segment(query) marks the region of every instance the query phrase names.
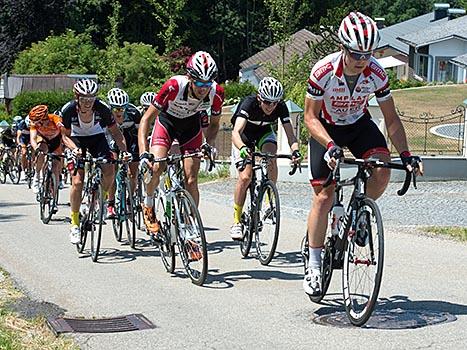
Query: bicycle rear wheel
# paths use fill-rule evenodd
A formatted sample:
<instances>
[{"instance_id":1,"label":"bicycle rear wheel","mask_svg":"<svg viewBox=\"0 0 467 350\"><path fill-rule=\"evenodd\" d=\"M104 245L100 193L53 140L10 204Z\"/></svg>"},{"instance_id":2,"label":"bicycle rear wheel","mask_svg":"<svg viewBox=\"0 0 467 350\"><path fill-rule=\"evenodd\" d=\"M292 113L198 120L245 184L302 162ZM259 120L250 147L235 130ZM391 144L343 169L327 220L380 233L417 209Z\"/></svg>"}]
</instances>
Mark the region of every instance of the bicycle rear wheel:
<instances>
[{"instance_id":1,"label":"bicycle rear wheel","mask_svg":"<svg viewBox=\"0 0 467 350\"><path fill-rule=\"evenodd\" d=\"M253 211L251 207L253 202L252 201L252 194L251 187L248 187L246 194L245 203L243 211L241 218L241 222L243 227L243 237L240 243L240 250L243 257L248 257L251 247L254 227L254 217L252 217Z\"/></svg>"},{"instance_id":2,"label":"bicycle rear wheel","mask_svg":"<svg viewBox=\"0 0 467 350\"><path fill-rule=\"evenodd\" d=\"M91 242L91 253L92 259L95 263L98 259L101 240L102 228L103 222L104 202L102 185L99 183L96 187L92 192L93 210L90 209L89 222L90 220Z\"/></svg>"},{"instance_id":3,"label":"bicycle rear wheel","mask_svg":"<svg viewBox=\"0 0 467 350\"><path fill-rule=\"evenodd\" d=\"M356 218L357 222L355 231L348 243L344 258L343 277L343 292L346 312L351 323L357 326L361 326L366 323L371 315L377 300L382 278L384 255L384 237L382 219L379 209L375 201L369 198L365 198L360 201L357 209Z\"/></svg>"},{"instance_id":4,"label":"bicycle rear wheel","mask_svg":"<svg viewBox=\"0 0 467 350\"><path fill-rule=\"evenodd\" d=\"M11 180L13 184L18 184L20 179L20 171L19 164L16 163L15 158L11 158L8 163L9 163L9 171L8 173Z\"/></svg>"},{"instance_id":5,"label":"bicycle rear wheel","mask_svg":"<svg viewBox=\"0 0 467 350\"><path fill-rule=\"evenodd\" d=\"M172 202L168 203L164 193L162 193L163 189L160 189L155 204L155 209L156 217L158 218L160 227L160 235L163 241L157 244L163 264L167 272L173 273L175 269L175 237L172 237L172 231L174 228L171 222L173 206Z\"/></svg>"},{"instance_id":6,"label":"bicycle rear wheel","mask_svg":"<svg viewBox=\"0 0 467 350\"><path fill-rule=\"evenodd\" d=\"M258 258L263 265L268 265L274 256L278 241L280 224L280 208L279 197L277 189L273 182L268 180L261 186L258 194L256 208L258 213L256 218L255 227L256 250L258 254Z\"/></svg>"},{"instance_id":7,"label":"bicycle rear wheel","mask_svg":"<svg viewBox=\"0 0 467 350\"><path fill-rule=\"evenodd\" d=\"M199 212L195 203L190 194L185 189L181 189L176 192L176 209L179 213L176 215L177 225L177 241L182 261L186 271L192 282L197 285L202 285L205 281L207 274L208 264L207 245L205 237L204 229Z\"/></svg>"}]
</instances>

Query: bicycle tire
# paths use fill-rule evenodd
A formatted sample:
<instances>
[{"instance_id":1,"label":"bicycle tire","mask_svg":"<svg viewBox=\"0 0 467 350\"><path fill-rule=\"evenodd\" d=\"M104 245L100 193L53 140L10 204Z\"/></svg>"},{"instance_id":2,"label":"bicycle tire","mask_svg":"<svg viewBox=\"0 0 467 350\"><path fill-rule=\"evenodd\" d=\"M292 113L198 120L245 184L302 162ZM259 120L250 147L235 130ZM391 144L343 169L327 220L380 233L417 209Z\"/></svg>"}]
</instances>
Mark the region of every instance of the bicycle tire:
<instances>
[{"instance_id":1,"label":"bicycle tire","mask_svg":"<svg viewBox=\"0 0 467 350\"><path fill-rule=\"evenodd\" d=\"M13 184L18 184L19 182L19 177L20 175L18 167L19 166L15 161L15 157L14 159L13 157L9 159L9 169L8 174Z\"/></svg>"},{"instance_id":2,"label":"bicycle tire","mask_svg":"<svg viewBox=\"0 0 467 350\"><path fill-rule=\"evenodd\" d=\"M241 222L243 226L243 237L240 243L240 249L242 256L246 258L249 254L251 248L253 235L254 221L254 216L253 209L251 206L253 202L252 197L252 190L250 185L246 192L245 203L241 217Z\"/></svg>"},{"instance_id":3,"label":"bicycle tire","mask_svg":"<svg viewBox=\"0 0 467 350\"><path fill-rule=\"evenodd\" d=\"M94 211L94 205L92 202L92 194L87 187L84 190L85 195L83 199L86 198L86 202L85 206L87 210L81 219L80 224L80 241L76 245L78 253L83 253L85 246L89 229L92 224L90 220L91 210Z\"/></svg>"},{"instance_id":4,"label":"bicycle tire","mask_svg":"<svg viewBox=\"0 0 467 350\"><path fill-rule=\"evenodd\" d=\"M94 204L97 204L97 209L94 205L93 211L91 213L92 220L91 225L91 255L93 263L98 261L99 253L101 242L103 220L104 202L102 185L100 182L92 192L93 200Z\"/></svg>"},{"instance_id":5,"label":"bicycle tire","mask_svg":"<svg viewBox=\"0 0 467 350\"><path fill-rule=\"evenodd\" d=\"M135 210L136 214L135 215L137 228L142 231L144 230L142 222L143 222L142 213L142 203L144 199L143 197L142 186L143 186L141 177L138 175L137 187L134 194L134 200Z\"/></svg>"},{"instance_id":6,"label":"bicycle tire","mask_svg":"<svg viewBox=\"0 0 467 350\"><path fill-rule=\"evenodd\" d=\"M256 209L257 213L254 227L255 231L256 249L261 265L268 265L274 256L278 241L280 226L280 204L279 195L276 187L271 180L268 180L261 185L258 193L256 205ZM270 225L270 234L265 234L264 228Z\"/></svg>"},{"instance_id":7,"label":"bicycle tire","mask_svg":"<svg viewBox=\"0 0 467 350\"><path fill-rule=\"evenodd\" d=\"M5 162L4 164L3 160L0 160L0 183L5 184L6 182L6 175L5 166L4 168ZM3 158L3 153L1 153L0 156L1 157Z\"/></svg>"},{"instance_id":8,"label":"bicycle tire","mask_svg":"<svg viewBox=\"0 0 467 350\"><path fill-rule=\"evenodd\" d=\"M194 284L200 286L205 282L207 275L208 265L207 244L205 236L204 229L198 209L194 201L189 192L183 189L178 189L175 196L177 203L174 209L179 212L175 215L177 227L177 243L179 248L181 260L188 275ZM193 256L198 256L194 260ZM190 259L190 252L192 253Z\"/></svg>"},{"instance_id":9,"label":"bicycle tire","mask_svg":"<svg viewBox=\"0 0 467 350\"><path fill-rule=\"evenodd\" d=\"M168 273L173 273L175 269L175 244L176 238L172 236L172 230L175 230L176 226L172 224L173 211L173 202L167 207L167 200L161 189L156 199L155 208L156 217L158 218L160 227L160 235L163 241L157 244L160 254L161 259L165 268Z\"/></svg>"},{"instance_id":10,"label":"bicycle tire","mask_svg":"<svg viewBox=\"0 0 467 350\"><path fill-rule=\"evenodd\" d=\"M359 201L357 208L357 225L355 234L349 242L344 257L344 263L342 279L344 302L347 315L351 323L356 326L362 326L368 321L375 307L381 285L384 260L384 233L381 213L375 201L369 198L364 198ZM354 288L352 284L354 277L351 270L352 266L362 265L365 270L362 276L372 276L371 271L366 271L376 263L376 267L374 270L374 279L368 293L362 290L358 290L358 287L367 285L358 281L357 286ZM357 239L359 234L364 237L359 245ZM359 304L358 300L366 300L364 304ZM372 256L376 256L375 260Z\"/></svg>"},{"instance_id":11,"label":"bicycle tire","mask_svg":"<svg viewBox=\"0 0 467 350\"><path fill-rule=\"evenodd\" d=\"M310 300L315 303L320 303L326 294L330 285L332 277L333 269L332 265L333 253L333 242L331 237L328 237L327 241L326 241L324 249L324 253L322 257L321 272L322 280L321 293L317 296L313 296L309 295Z\"/></svg>"},{"instance_id":12,"label":"bicycle tire","mask_svg":"<svg viewBox=\"0 0 467 350\"><path fill-rule=\"evenodd\" d=\"M122 234L123 230L122 226L122 222L124 215L124 199L125 193L123 189L125 185L122 181L118 181L117 184L120 187L115 191L118 195L116 199L116 217L112 218L112 227L115 238L118 242L122 242Z\"/></svg>"},{"instance_id":13,"label":"bicycle tire","mask_svg":"<svg viewBox=\"0 0 467 350\"><path fill-rule=\"evenodd\" d=\"M54 175L48 171L40 188L40 205L41 219L44 224L48 224L52 218L53 212L53 208L56 203L54 193L54 189L58 185Z\"/></svg>"},{"instance_id":14,"label":"bicycle tire","mask_svg":"<svg viewBox=\"0 0 467 350\"><path fill-rule=\"evenodd\" d=\"M124 182L125 184L125 188L123 196L124 202L122 207L124 211L124 218L125 228L127 233L127 237L130 247L134 249L136 242L136 228L134 208L133 196L128 178L126 178Z\"/></svg>"}]
</instances>

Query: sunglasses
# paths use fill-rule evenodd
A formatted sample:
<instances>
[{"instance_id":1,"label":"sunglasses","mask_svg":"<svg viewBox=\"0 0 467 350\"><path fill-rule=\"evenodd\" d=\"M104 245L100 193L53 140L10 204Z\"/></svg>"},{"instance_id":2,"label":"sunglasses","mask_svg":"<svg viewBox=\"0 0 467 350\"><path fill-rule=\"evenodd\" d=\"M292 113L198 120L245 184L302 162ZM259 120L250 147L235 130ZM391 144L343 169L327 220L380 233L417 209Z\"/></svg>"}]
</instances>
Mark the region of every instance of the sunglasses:
<instances>
[{"instance_id":1,"label":"sunglasses","mask_svg":"<svg viewBox=\"0 0 467 350\"><path fill-rule=\"evenodd\" d=\"M365 61L370 59L373 53L372 51L368 52L360 52L354 51L347 49L347 50L349 54L352 59L357 61L361 60L365 60Z\"/></svg>"},{"instance_id":2,"label":"sunglasses","mask_svg":"<svg viewBox=\"0 0 467 350\"><path fill-rule=\"evenodd\" d=\"M83 103L93 103L96 99L96 97L79 97L79 101Z\"/></svg>"},{"instance_id":3,"label":"sunglasses","mask_svg":"<svg viewBox=\"0 0 467 350\"><path fill-rule=\"evenodd\" d=\"M279 101L271 101L260 99L260 101L266 105L270 106L271 105L277 105Z\"/></svg>"},{"instance_id":4,"label":"sunglasses","mask_svg":"<svg viewBox=\"0 0 467 350\"><path fill-rule=\"evenodd\" d=\"M119 112L124 112L126 110L126 106L122 107L112 107L114 106L111 107L112 111Z\"/></svg>"},{"instance_id":5,"label":"sunglasses","mask_svg":"<svg viewBox=\"0 0 467 350\"><path fill-rule=\"evenodd\" d=\"M203 88L208 88L212 86L213 82L211 81L206 81L208 82L195 80L193 82L196 87Z\"/></svg>"}]
</instances>

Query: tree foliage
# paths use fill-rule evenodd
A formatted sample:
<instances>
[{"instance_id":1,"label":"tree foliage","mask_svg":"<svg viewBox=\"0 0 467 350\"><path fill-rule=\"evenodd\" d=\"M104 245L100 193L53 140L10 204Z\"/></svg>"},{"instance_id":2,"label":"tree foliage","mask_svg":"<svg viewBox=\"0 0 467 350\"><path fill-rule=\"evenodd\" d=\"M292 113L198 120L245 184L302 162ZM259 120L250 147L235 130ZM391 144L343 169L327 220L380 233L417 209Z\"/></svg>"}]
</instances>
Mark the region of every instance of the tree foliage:
<instances>
[{"instance_id":1,"label":"tree foliage","mask_svg":"<svg viewBox=\"0 0 467 350\"><path fill-rule=\"evenodd\" d=\"M69 30L63 34L58 36L49 36L43 41L37 43L33 43L31 47L21 52L14 64L13 68L13 72L17 74L73 74L95 73L101 60L101 54L92 42L89 33L76 34L73 30Z\"/></svg>"}]
</instances>

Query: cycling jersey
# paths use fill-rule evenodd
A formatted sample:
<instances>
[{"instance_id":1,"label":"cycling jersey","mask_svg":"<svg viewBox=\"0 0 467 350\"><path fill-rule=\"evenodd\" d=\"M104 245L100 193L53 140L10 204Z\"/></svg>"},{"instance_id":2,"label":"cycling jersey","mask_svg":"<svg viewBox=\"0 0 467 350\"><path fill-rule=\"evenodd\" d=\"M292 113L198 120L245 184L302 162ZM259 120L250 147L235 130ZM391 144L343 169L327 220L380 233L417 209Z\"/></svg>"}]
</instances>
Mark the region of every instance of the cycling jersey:
<instances>
[{"instance_id":1,"label":"cycling jersey","mask_svg":"<svg viewBox=\"0 0 467 350\"><path fill-rule=\"evenodd\" d=\"M71 136L82 137L95 135L103 133L105 127L113 126L116 122L111 113L110 107L99 99L96 99L93 108L93 119L90 123L85 123L79 118L77 100L72 100L62 107L60 114L62 114L63 124L66 129L71 129Z\"/></svg>"},{"instance_id":2,"label":"cycling jersey","mask_svg":"<svg viewBox=\"0 0 467 350\"><path fill-rule=\"evenodd\" d=\"M31 122L30 127L31 130L35 130L39 135L48 140L53 139L60 135L60 128L63 127L62 119L60 116L53 114L48 114L48 122L41 121L39 122Z\"/></svg>"},{"instance_id":3,"label":"cycling jersey","mask_svg":"<svg viewBox=\"0 0 467 350\"><path fill-rule=\"evenodd\" d=\"M138 135L138 131L137 129L141 120L141 115L138 109L133 104L129 104L125 110L123 116L123 120L122 124L117 124L120 129L121 130L126 142L128 152L132 153L132 161L139 161ZM106 130L105 134L110 147L112 151L117 152L118 148L115 143L111 134Z\"/></svg>"},{"instance_id":4,"label":"cycling jersey","mask_svg":"<svg viewBox=\"0 0 467 350\"><path fill-rule=\"evenodd\" d=\"M328 124L335 125L349 125L354 123L364 115L367 111L368 101L370 94L374 93L378 102L386 101L391 98L388 77L384 70L375 58L371 57L370 61L364 71L358 78L353 93L351 94L344 75L343 58L343 53L340 51L327 56L316 63L311 71L308 82L307 97L314 100L323 101L322 105L321 116Z\"/></svg>"},{"instance_id":5,"label":"cycling jersey","mask_svg":"<svg viewBox=\"0 0 467 350\"><path fill-rule=\"evenodd\" d=\"M29 135L30 133L30 129L27 125L25 120L21 120L17 125L17 131L20 131L22 135Z\"/></svg>"},{"instance_id":6,"label":"cycling jersey","mask_svg":"<svg viewBox=\"0 0 467 350\"><path fill-rule=\"evenodd\" d=\"M224 97L224 89L215 82L212 85L210 91L206 97L202 100L197 99L189 96L189 78L185 75L179 75L171 78L165 82L152 103L162 114L166 114L173 118L182 119L190 117L197 113L211 109L211 115L216 116L221 114Z\"/></svg>"}]
</instances>

